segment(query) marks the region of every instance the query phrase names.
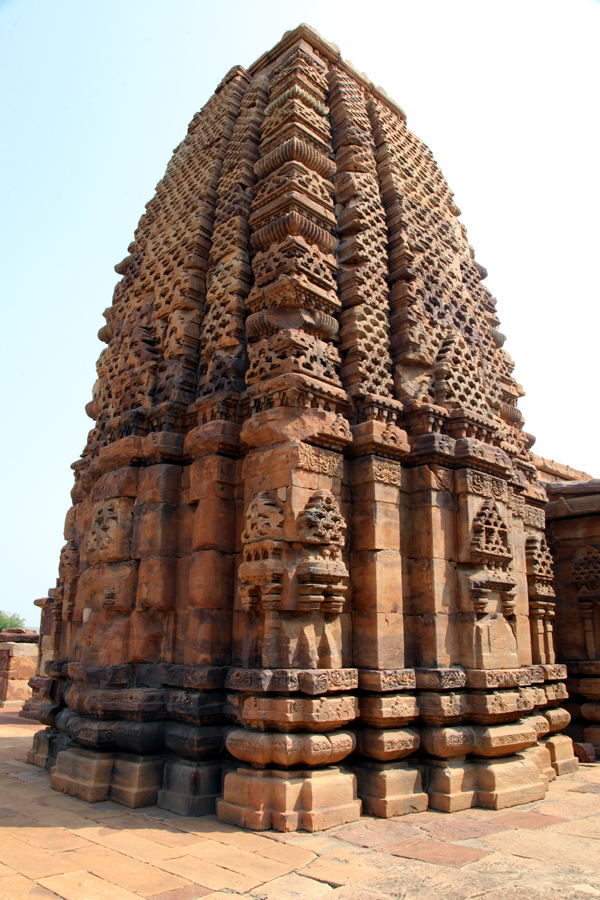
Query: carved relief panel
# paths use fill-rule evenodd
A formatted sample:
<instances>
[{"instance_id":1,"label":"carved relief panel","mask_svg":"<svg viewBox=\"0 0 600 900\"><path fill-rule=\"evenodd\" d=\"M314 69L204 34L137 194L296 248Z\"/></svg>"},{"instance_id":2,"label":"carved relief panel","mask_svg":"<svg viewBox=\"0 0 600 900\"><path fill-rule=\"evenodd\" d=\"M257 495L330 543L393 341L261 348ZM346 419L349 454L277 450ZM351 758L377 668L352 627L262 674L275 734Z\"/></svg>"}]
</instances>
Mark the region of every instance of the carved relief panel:
<instances>
[{"instance_id":1,"label":"carved relief panel","mask_svg":"<svg viewBox=\"0 0 600 900\"><path fill-rule=\"evenodd\" d=\"M312 491L292 486L285 489L258 492L247 507L245 527L242 536L243 551L238 573L240 605L246 613L247 631L243 665L260 664L266 667L340 667L342 663L342 627L339 621L349 574L342 557L345 540L346 524L335 495L329 488ZM310 476L309 481L318 482L318 476Z\"/></svg>"}]
</instances>

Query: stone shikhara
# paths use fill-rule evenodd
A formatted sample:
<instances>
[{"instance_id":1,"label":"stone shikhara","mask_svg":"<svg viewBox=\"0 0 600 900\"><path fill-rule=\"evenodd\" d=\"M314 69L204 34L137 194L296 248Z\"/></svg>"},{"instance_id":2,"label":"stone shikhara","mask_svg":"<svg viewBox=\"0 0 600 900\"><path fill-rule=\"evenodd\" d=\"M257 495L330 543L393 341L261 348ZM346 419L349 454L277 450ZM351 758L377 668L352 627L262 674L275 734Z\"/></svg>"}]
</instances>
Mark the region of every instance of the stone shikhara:
<instances>
[{"instance_id":1,"label":"stone shikhara","mask_svg":"<svg viewBox=\"0 0 600 900\"><path fill-rule=\"evenodd\" d=\"M555 476L532 451L516 401L521 396L490 294L445 179L427 147L407 129L405 113L308 26L299 26L248 70L234 67L190 125L136 231L99 338L106 342L88 411L95 424L78 463L57 584L43 604L53 615L52 641L34 685L40 720L49 727L37 735L30 761L52 768L52 787L92 801L109 797L133 807L152 803L189 816L217 810L220 820L256 829L322 829L370 814L387 817L430 807L450 811L475 805L500 808L544 797L549 779L577 767L570 738L556 734L568 724L564 667L556 664L552 624L555 602L551 556L544 535L545 482Z\"/></svg>"}]
</instances>

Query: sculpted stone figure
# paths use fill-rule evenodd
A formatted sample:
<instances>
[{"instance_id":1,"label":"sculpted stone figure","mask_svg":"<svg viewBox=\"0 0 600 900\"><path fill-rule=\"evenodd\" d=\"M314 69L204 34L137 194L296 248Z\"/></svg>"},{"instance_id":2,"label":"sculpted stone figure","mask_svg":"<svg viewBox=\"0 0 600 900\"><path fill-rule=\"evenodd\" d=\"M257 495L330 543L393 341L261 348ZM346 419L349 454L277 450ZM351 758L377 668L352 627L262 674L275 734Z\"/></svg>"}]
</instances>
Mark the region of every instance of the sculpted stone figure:
<instances>
[{"instance_id":1,"label":"sculpted stone figure","mask_svg":"<svg viewBox=\"0 0 600 900\"><path fill-rule=\"evenodd\" d=\"M318 830L356 819L361 812L388 817L425 809L500 808L542 798L555 775L577 768L570 739L556 734L567 725L565 667L555 659L553 566L544 535L546 493L517 402L521 395L482 266L476 261L453 196L429 149L408 129L404 111L308 26L301 25L250 67L233 67L188 128L135 231L99 338L105 342L88 412L94 423L76 471L58 583L44 603L53 616L51 648L35 681L38 716L47 729L37 735L30 761L52 768L52 787L93 802L109 797L130 807L153 804L190 816L217 810L220 820L254 829ZM575 570L582 611L596 593L599 568L592 548ZM596 655L597 635L588 627L587 646Z\"/></svg>"}]
</instances>

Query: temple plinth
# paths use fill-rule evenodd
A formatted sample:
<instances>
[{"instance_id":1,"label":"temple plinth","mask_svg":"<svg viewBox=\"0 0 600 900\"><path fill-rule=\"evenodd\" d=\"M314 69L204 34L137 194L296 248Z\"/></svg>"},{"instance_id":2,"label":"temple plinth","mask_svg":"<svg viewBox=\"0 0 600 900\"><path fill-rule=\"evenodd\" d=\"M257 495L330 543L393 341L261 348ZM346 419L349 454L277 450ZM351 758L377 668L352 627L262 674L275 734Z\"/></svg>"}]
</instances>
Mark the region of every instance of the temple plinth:
<instances>
[{"instance_id":1,"label":"temple plinth","mask_svg":"<svg viewBox=\"0 0 600 900\"><path fill-rule=\"evenodd\" d=\"M95 422L76 472L57 585L51 592L52 656L35 687L46 700L31 761L52 768L52 787L93 802L109 797L129 807L154 804L188 816L217 811L220 820L253 829L318 830L357 819L361 811L384 818L427 809L500 808L543 798L550 780L577 767L570 738L560 734L571 718L564 708L566 670L554 653L553 563L544 532L546 495L517 403L523 392L515 378L483 267L476 262L451 191L429 149L407 128L405 112L309 27L302 25L248 69L233 68L189 126L135 232L99 336L105 343L88 412Z\"/></svg>"}]
</instances>

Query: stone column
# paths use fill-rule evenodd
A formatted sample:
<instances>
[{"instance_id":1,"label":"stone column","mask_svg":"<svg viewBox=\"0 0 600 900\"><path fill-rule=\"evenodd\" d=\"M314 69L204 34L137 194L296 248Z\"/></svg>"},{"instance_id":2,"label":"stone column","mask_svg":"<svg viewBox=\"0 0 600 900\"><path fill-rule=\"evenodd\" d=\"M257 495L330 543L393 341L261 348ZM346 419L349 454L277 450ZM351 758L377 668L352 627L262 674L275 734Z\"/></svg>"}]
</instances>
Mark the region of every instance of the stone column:
<instances>
[{"instance_id":1,"label":"stone column","mask_svg":"<svg viewBox=\"0 0 600 900\"><path fill-rule=\"evenodd\" d=\"M248 414L240 437L250 449L243 466L245 517L234 610L234 662L226 683L232 692L229 702L241 727L228 734L227 749L246 765L225 776L223 800L218 803L219 819L255 829L314 830L358 818L360 810L353 773L334 764L346 758L355 746L355 736L344 727L357 716L356 670L351 667L351 626L345 600L349 574L344 557L347 528L341 451L353 438L343 415L349 405L338 374L339 354L331 340L339 328L336 317L340 304L335 290L334 227L331 150L324 63L303 43L268 68L271 89L262 127L261 158L254 168L259 177L251 217L254 285L247 302L250 315L246 322L249 362L246 397Z\"/></svg>"},{"instance_id":2,"label":"stone column","mask_svg":"<svg viewBox=\"0 0 600 900\"><path fill-rule=\"evenodd\" d=\"M408 560L411 524L407 501L409 472L397 461L369 454L354 460L352 464L353 522L352 584L354 659L359 671L360 713L357 752L354 768L365 813L387 817L425 810L428 796L423 791L420 769L405 760L420 747L420 732L414 727L419 714L415 691L416 686L413 659L416 636L413 621L408 614L410 603ZM375 449L381 452L392 452L399 457L406 453L409 445L400 440L393 448L381 441Z\"/></svg>"}]
</instances>

